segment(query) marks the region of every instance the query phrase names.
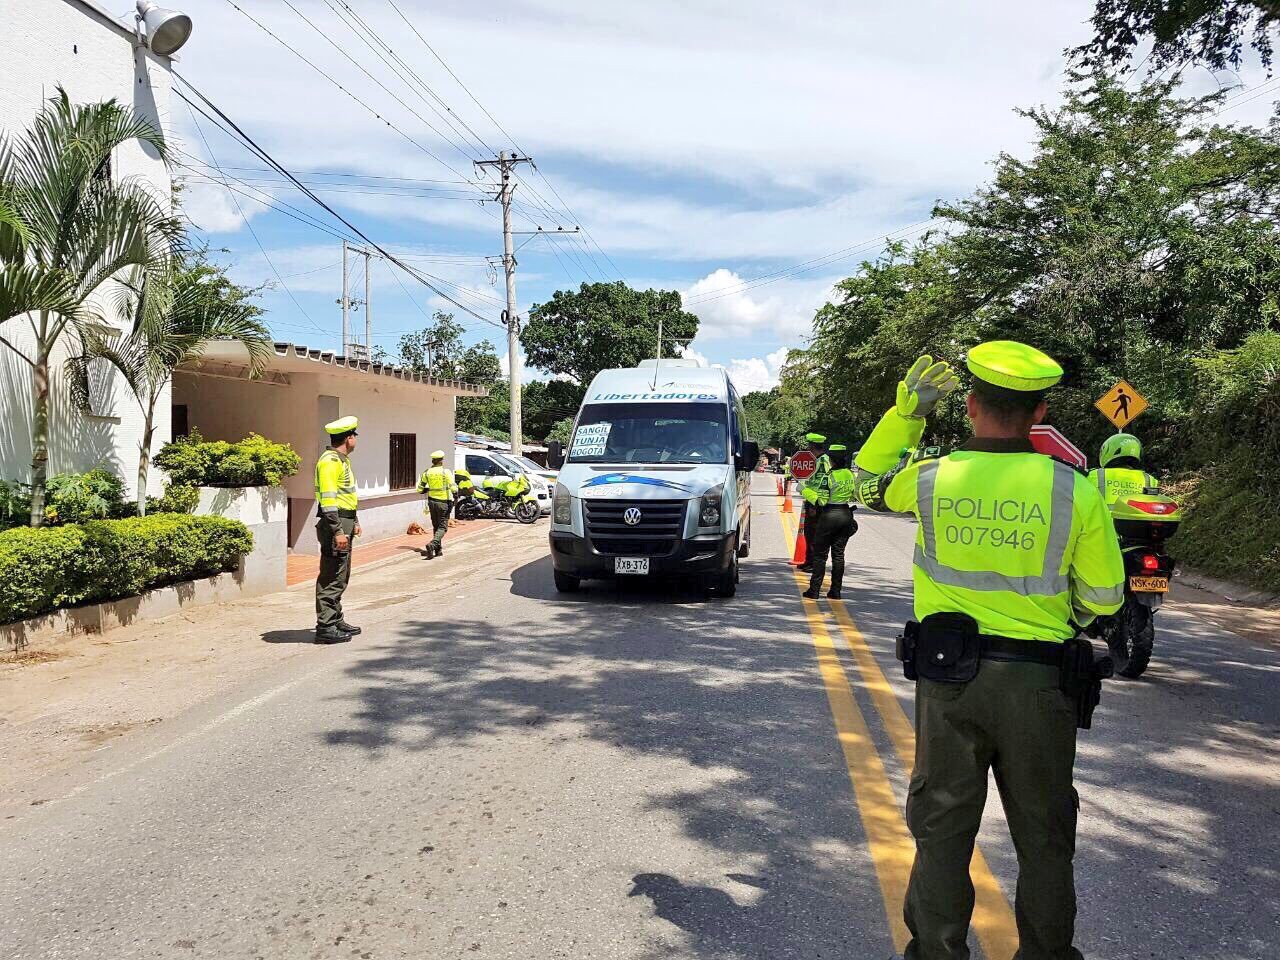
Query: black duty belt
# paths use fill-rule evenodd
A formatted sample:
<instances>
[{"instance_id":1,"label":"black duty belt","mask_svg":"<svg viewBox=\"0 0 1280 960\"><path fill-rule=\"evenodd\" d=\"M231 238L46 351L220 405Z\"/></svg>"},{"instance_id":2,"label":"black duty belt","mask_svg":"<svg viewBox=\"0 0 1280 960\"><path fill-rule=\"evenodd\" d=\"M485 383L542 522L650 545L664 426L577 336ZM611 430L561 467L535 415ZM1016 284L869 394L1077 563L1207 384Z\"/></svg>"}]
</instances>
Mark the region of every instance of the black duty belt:
<instances>
[{"instance_id":1,"label":"black duty belt","mask_svg":"<svg viewBox=\"0 0 1280 960\"><path fill-rule=\"evenodd\" d=\"M1052 666L1061 666L1063 659L1063 644L1059 642L1019 639L992 635L979 635L982 659L1039 663Z\"/></svg>"},{"instance_id":2,"label":"black duty belt","mask_svg":"<svg viewBox=\"0 0 1280 960\"><path fill-rule=\"evenodd\" d=\"M356 510L338 508L336 512L339 517L353 520L358 519ZM317 517L324 517L324 512L321 508L317 507Z\"/></svg>"}]
</instances>

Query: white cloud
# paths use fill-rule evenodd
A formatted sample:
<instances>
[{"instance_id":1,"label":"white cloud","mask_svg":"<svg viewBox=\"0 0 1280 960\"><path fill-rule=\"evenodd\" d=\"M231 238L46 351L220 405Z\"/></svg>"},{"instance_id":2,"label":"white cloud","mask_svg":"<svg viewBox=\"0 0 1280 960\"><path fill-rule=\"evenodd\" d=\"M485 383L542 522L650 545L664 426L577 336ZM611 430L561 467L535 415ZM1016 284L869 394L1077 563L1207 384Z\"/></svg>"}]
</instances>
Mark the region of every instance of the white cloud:
<instances>
[{"instance_id":1,"label":"white cloud","mask_svg":"<svg viewBox=\"0 0 1280 960\"><path fill-rule=\"evenodd\" d=\"M228 234L240 231L244 226L244 218L252 219L269 208L264 205L232 194L221 186L202 181L187 179L181 197L181 210L198 229L211 234ZM241 208L235 207L238 200Z\"/></svg>"},{"instance_id":2,"label":"white cloud","mask_svg":"<svg viewBox=\"0 0 1280 960\"><path fill-rule=\"evenodd\" d=\"M809 280L793 278L754 288L745 287L749 280L726 268L718 268L689 287L683 294L685 308L699 317L699 343L721 339L737 339L767 334L786 340L795 340L809 332L814 311L831 296L832 278Z\"/></svg>"},{"instance_id":3,"label":"white cloud","mask_svg":"<svg viewBox=\"0 0 1280 960\"><path fill-rule=\"evenodd\" d=\"M705 355L690 345L682 348L682 357L695 360L701 365L726 369L731 379L741 392L745 393L768 390L778 384L778 377L782 366L785 361L788 348L782 347L763 358L731 359L728 364L711 363Z\"/></svg>"}]
</instances>

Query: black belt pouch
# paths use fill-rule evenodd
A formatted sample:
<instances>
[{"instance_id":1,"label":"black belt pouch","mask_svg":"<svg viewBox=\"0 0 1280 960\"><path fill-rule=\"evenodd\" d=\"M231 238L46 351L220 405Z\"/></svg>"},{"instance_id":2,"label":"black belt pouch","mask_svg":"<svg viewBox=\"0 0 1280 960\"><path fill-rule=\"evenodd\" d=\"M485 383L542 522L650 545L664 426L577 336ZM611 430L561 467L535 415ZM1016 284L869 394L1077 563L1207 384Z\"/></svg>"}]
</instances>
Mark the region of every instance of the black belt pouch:
<instances>
[{"instance_id":1,"label":"black belt pouch","mask_svg":"<svg viewBox=\"0 0 1280 960\"><path fill-rule=\"evenodd\" d=\"M931 614L919 623L915 647L915 671L921 677L943 683L966 683L974 679L978 672L981 654L981 642L977 621L961 613L946 612Z\"/></svg>"}]
</instances>

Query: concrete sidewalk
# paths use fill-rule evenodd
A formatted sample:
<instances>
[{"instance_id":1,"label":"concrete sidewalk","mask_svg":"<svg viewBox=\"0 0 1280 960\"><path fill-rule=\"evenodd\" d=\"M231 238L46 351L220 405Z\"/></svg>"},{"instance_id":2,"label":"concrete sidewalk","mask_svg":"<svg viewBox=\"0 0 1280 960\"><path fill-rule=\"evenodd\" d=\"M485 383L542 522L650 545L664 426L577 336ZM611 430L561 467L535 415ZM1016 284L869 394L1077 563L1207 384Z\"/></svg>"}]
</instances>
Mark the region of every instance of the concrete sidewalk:
<instances>
[{"instance_id":1,"label":"concrete sidewalk","mask_svg":"<svg viewBox=\"0 0 1280 960\"><path fill-rule=\"evenodd\" d=\"M357 542L352 561L353 570L401 558L411 553L421 553L431 538L430 534L414 535L407 534L361 545ZM319 557L299 554L290 554L287 561L287 586L291 587L316 579L319 571ZM496 525L498 521L481 519L462 522L455 527L453 520L444 542L446 546L467 540Z\"/></svg>"}]
</instances>

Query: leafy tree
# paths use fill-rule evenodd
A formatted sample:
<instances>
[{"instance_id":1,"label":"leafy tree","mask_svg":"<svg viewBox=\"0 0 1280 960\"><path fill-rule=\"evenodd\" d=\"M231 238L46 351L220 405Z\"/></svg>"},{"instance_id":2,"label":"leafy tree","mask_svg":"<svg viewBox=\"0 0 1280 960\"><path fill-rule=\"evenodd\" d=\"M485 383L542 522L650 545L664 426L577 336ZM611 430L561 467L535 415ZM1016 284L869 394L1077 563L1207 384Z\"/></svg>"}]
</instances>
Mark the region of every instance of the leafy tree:
<instances>
[{"instance_id":1,"label":"leafy tree","mask_svg":"<svg viewBox=\"0 0 1280 960\"><path fill-rule=\"evenodd\" d=\"M1274 48L1272 34L1280 22L1280 4L1272 0L1097 0L1093 21L1095 38L1077 51L1092 63L1113 67L1127 60L1140 42L1152 41L1151 62L1156 69L1191 64L1202 64L1214 70L1240 67L1245 39L1269 69Z\"/></svg>"},{"instance_id":2,"label":"leafy tree","mask_svg":"<svg viewBox=\"0 0 1280 960\"><path fill-rule=\"evenodd\" d=\"M556 422L548 433L545 439L546 444L556 440L566 447L570 443L572 436L574 417L567 417Z\"/></svg>"},{"instance_id":3,"label":"leafy tree","mask_svg":"<svg viewBox=\"0 0 1280 960\"><path fill-rule=\"evenodd\" d=\"M270 354L271 336L259 318L263 312L253 301L258 291L240 287L229 279L225 268L209 261L206 250L196 249L180 254L162 268L136 272L122 299L123 310L134 315L134 328L117 354L143 412L143 432L139 448L137 499L139 516L146 513L146 491L155 427L156 406L176 367L198 358L212 341L234 341L244 345L249 353L251 375L259 374Z\"/></svg>"},{"instance_id":4,"label":"leafy tree","mask_svg":"<svg viewBox=\"0 0 1280 960\"><path fill-rule=\"evenodd\" d=\"M30 351L19 350L9 338L0 334L0 341L31 367L33 385L31 525L43 523L48 457L51 355L63 338L70 338L74 361L68 371L74 396L83 404L87 395L84 356L108 352L100 325L105 323L95 295L125 269L137 266L153 268L169 258L181 229L163 201L139 181L112 177L110 159L117 147L136 139L167 159L164 137L148 121L113 101L75 106L61 87L37 116L31 130L16 139L0 134L0 328L25 314L32 332Z\"/></svg>"},{"instance_id":5,"label":"leafy tree","mask_svg":"<svg viewBox=\"0 0 1280 960\"><path fill-rule=\"evenodd\" d=\"M641 360L657 356L658 326L662 322L663 357L679 357L679 348L697 336L698 317L683 310L679 292L649 289L640 292L619 281L611 283L583 283L578 291L556 291L548 302L533 306L520 337L529 364L550 373L568 376L585 387L600 369L635 367Z\"/></svg>"},{"instance_id":6,"label":"leafy tree","mask_svg":"<svg viewBox=\"0 0 1280 960\"><path fill-rule=\"evenodd\" d=\"M529 436L543 441L558 422L567 417L571 420L575 417L585 391L583 386L563 380L533 381L526 383L522 390L522 408L524 432Z\"/></svg>"},{"instance_id":7,"label":"leafy tree","mask_svg":"<svg viewBox=\"0 0 1280 960\"><path fill-rule=\"evenodd\" d=\"M509 402L503 395L501 366L493 344L486 340L464 347L462 343L463 326L455 322L451 313L435 311L431 325L413 333L402 335L399 345L400 358L405 365L421 374L447 380L456 380L489 388L489 398L462 398L458 400L455 422L456 429L467 432L492 432L491 424L507 423L495 419L496 407L501 406L503 419Z\"/></svg>"}]
</instances>

